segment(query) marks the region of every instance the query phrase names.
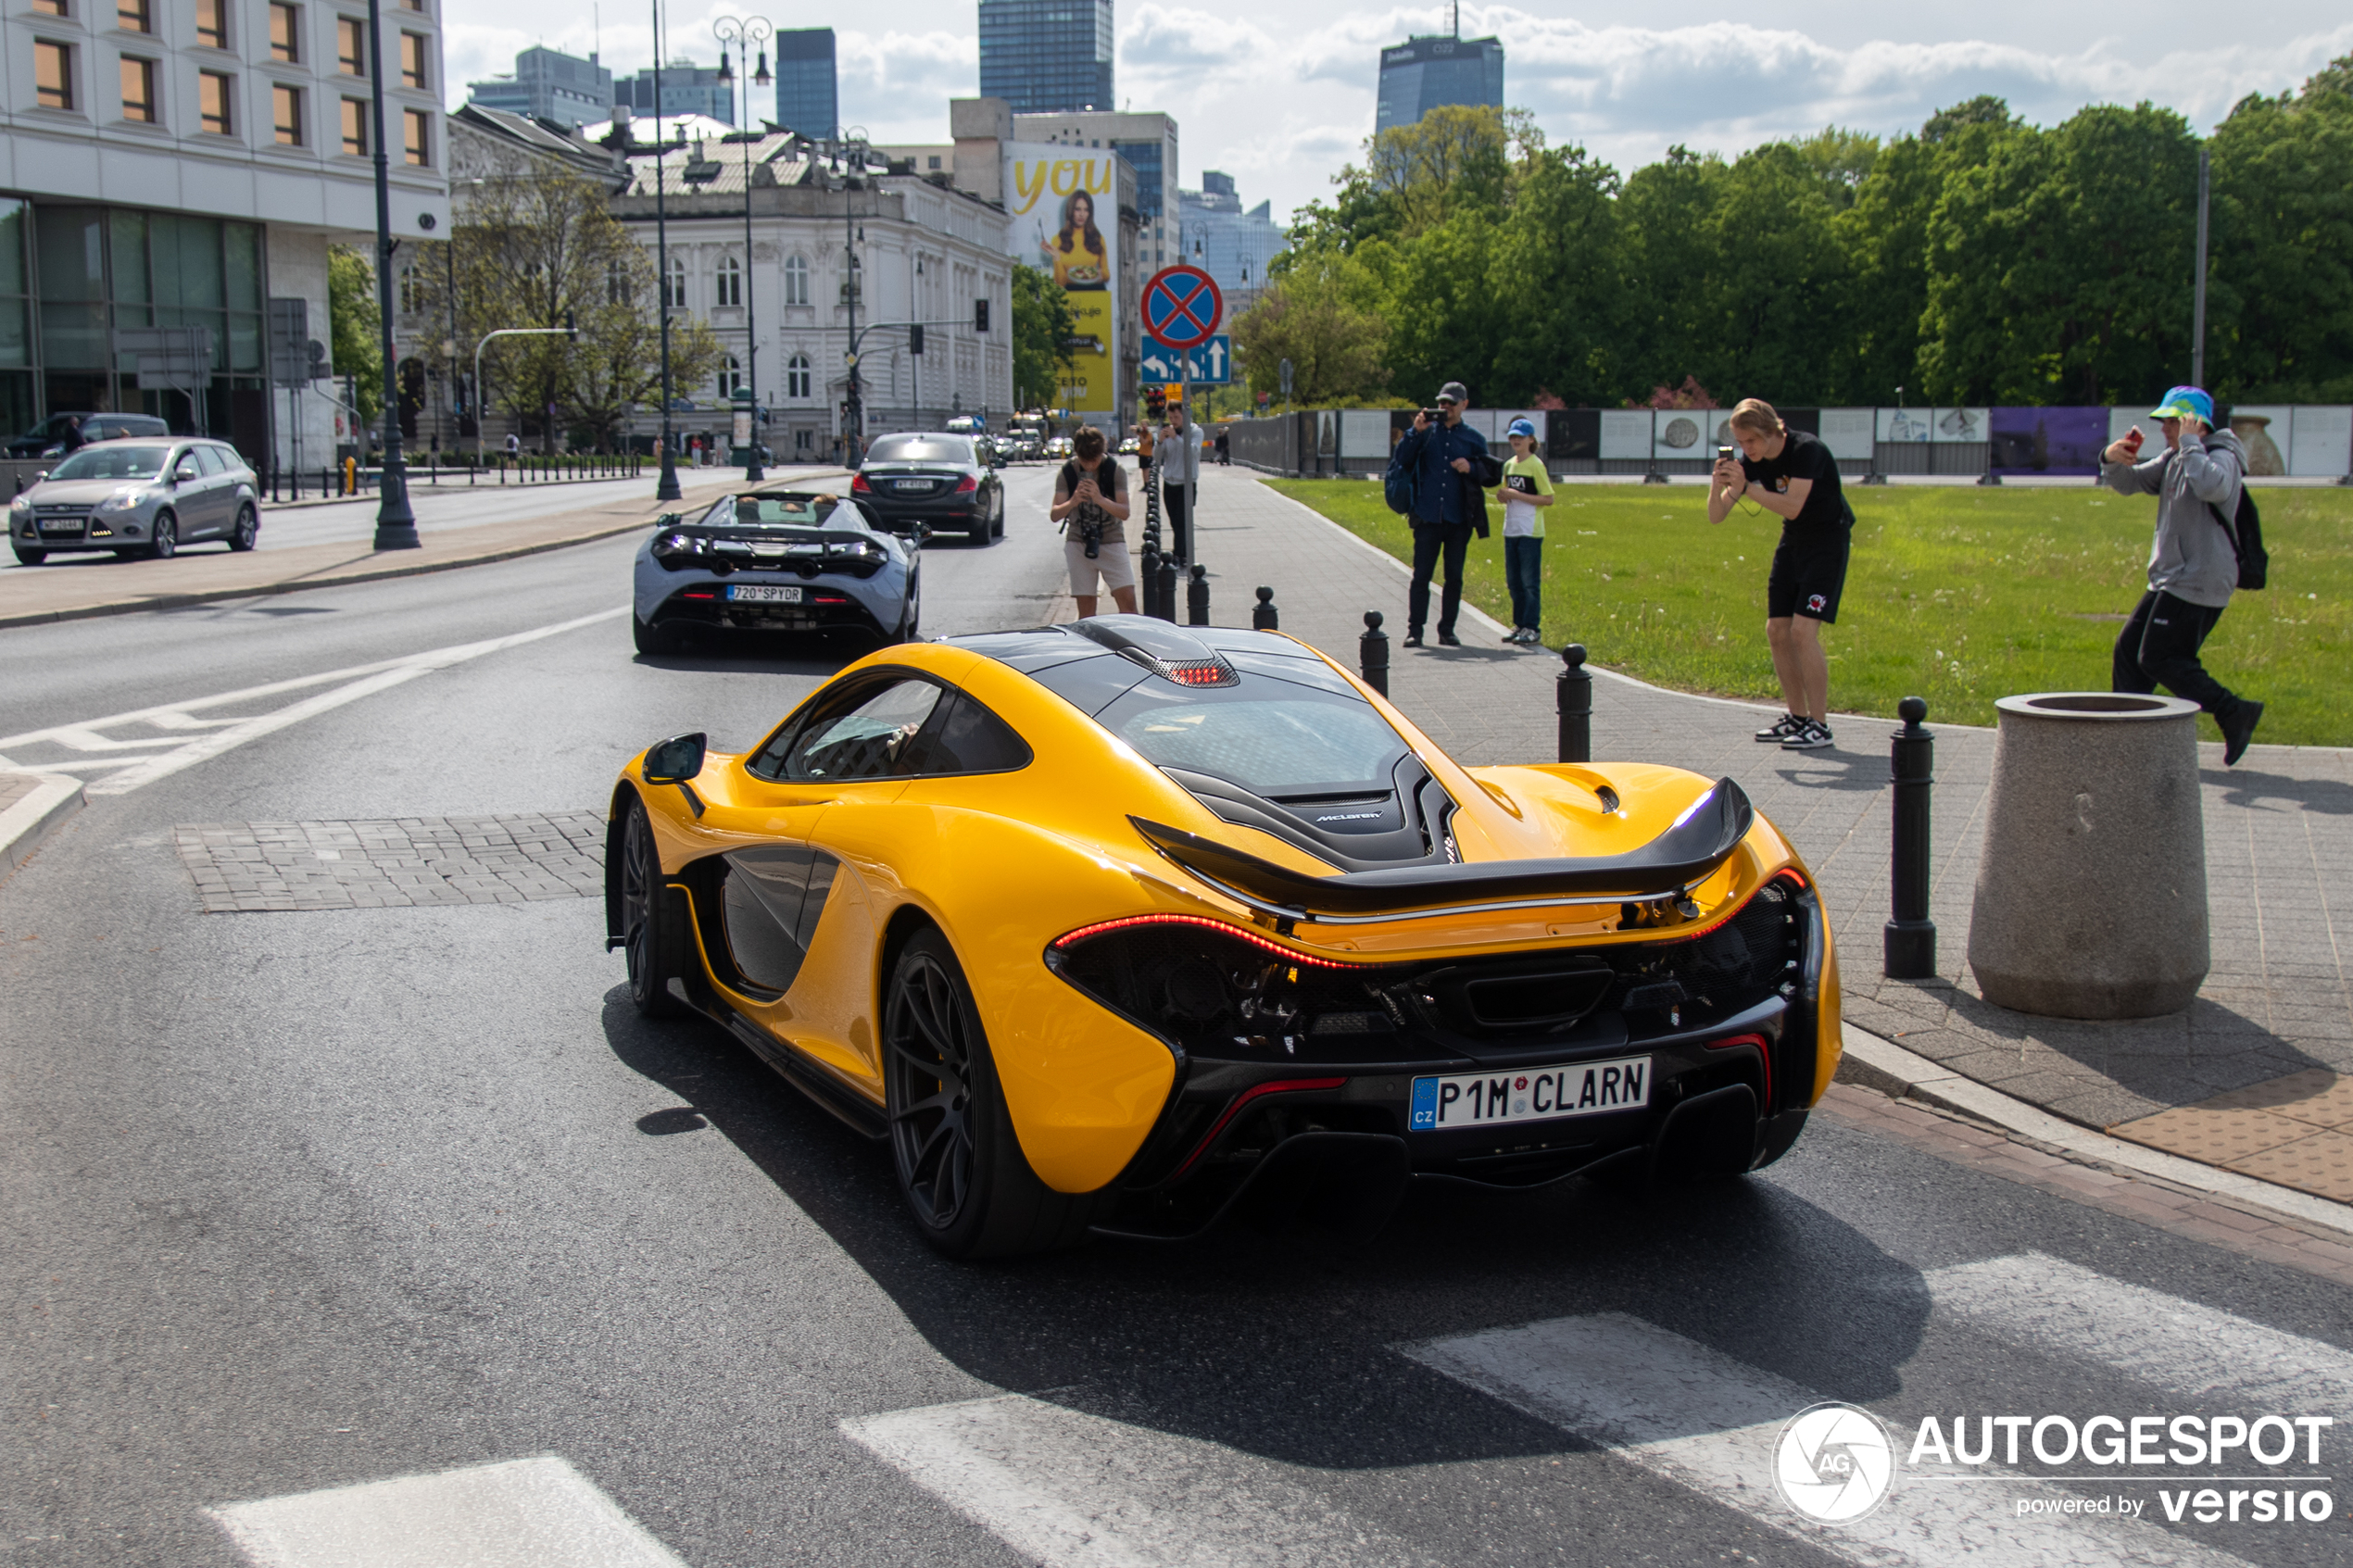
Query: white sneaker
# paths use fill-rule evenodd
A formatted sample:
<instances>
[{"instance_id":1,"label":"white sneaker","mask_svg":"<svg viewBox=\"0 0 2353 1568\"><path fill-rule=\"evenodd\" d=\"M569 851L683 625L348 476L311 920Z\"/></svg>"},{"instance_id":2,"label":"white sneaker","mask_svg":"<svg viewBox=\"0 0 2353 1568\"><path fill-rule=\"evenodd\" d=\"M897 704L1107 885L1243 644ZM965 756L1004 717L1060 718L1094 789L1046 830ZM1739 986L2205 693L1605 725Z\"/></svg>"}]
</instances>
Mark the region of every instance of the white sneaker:
<instances>
[{"instance_id":1,"label":"white sneaker","mask_svg":"<svg viewBox=\"0 0 2353 1568\"><path fill-rule=\"evenodd\" d=\"M1834 747L1834 740L1831 730L1825 724L1810 721L1801 721L1802 731L1781 742L1783 749L1793 750L1825 749Z\"/></svg>"},{"instance_id":2,"label":"white sneaker","mask_svg":"<svg viewBox=\"0 0 2353 1568\"><path fill-rule=\"evenodd\" d=\"M1772 724L1755 732L1754 738L1756 742L1771 744L1787 742L1804 734L1807 721L1793 713L1786 713Z\"/></svg>"}]
</instances>

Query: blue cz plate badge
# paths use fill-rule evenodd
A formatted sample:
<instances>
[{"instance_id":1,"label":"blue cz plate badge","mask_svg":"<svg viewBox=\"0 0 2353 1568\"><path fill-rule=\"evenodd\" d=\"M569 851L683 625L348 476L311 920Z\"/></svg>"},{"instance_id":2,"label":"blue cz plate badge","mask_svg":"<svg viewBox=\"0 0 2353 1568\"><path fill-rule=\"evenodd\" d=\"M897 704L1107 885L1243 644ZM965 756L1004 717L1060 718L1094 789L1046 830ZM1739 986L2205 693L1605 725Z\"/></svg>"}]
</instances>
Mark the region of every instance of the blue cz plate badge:
<instances>
[{"instance_id":1,"label":"blue cz plate badge","mask_svg":"<svg viewBox=\"0 0 2353 1568\"><path fill-rule=\"evenodd\" d=\"M1570 1118L1646 1107L1651 1085L1651 1059L1647 1056L1574 1064L1516 1069L1506 1072L1416 1078L1413 1084L1409 1125L1415 1131L1453 1130Z\"/></svg>"}]
</instances>

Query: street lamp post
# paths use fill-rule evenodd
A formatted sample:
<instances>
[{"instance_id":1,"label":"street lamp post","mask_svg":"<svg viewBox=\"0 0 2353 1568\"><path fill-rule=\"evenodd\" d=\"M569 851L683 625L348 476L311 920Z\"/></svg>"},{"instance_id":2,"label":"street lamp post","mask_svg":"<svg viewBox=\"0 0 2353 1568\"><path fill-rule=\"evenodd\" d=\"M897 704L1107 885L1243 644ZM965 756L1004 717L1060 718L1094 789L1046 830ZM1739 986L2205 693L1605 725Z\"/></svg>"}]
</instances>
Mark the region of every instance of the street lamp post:
<instances>
[{"instance_id":1,"label":"street lamp post","mask_svg":"<svg viewBox=\"0 0 2353 1568\"><path fill-rule=\"evenodd\" d=\"M657 205L657 249L661 399L661 440L657 500L680 500L684 496L674 466L670 338L670 275L667 266L666 232L666 147L661 133L662 107L661 77L665 58L661 0L652 0L654 41L655 176Z\"/></svg>"},{"instance_id":2,"label":"street lamp post","mask_svg":"<svg viewBox=\"0 0 2353 1568\"><path fill-rule=\"evenodd\" d=\"M851 193L853 186L848 171L849 155L854 150L862 182L865 170L868 143L862 128L853 127L843 132L838 145L844 159L843 186L845 197L845 245L847 259L845 277L849 332L848 374L845 422L845 457L852 468L858 467L862 441L862 397L858 352L857 307L860 295L860 264L855 246L857 235Z\"/></svg>"},{"instance_id":3,"label":"street lamp post","mask_svg":"<svg viewBox=\"0 0 2353 1568\"><path fill-rule=\"evenodd\" d=\"M421 548L414 515L408 497L399 425L393 322L394 293L390 270L396 243L391 237L388 152L385 140L384 70L379 0L369 0L368 22L374 76L371 108L374 141L374 178L377 235L376 264L384 381L384 418L374 550Z\"/></svg>"},{"instance_id":4,"label":"street lamp post","mask_svg":"<svg viewBox=\"0 0 2353 1568\"><path fill-rule=\"evenodd\" d=\"M750 129L749 89L753 85L767 86L773 83L763 44L774 35L774 24L761 18L723 18L714 23L714 32L722 44L720 81L731 80L726 46L732 43L747 55L755 44L761 45L756 74L747 71L745 98L744 157L746 251L743 279L748 345L747 367L750 397L745 479L748 483L759 483L766 479L760 457L759 403L757 370L756 285L753 263L751 142L759 138Z\"/></svg>"}]
</instances>

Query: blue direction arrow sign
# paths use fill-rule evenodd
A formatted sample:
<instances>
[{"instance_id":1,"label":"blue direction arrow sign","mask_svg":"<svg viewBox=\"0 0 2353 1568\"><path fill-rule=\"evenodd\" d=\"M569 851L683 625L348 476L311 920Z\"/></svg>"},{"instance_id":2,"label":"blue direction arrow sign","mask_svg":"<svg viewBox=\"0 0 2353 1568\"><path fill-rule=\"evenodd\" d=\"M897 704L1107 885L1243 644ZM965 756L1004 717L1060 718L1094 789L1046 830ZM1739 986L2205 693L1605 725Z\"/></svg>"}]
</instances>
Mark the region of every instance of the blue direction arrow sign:
<instances>
[{"instance_id":1,"label":"blue direction arrow sign","mask_svg":"<svg viewBox=\"0 0 2353 1568\"><path fill-rule=\"evenodd\" d=\"M1223 315L1222 295L1213 278L1201 269L1180 264L1164 268L1146 282L1141 297L1141 312L1146 334L1169 348L1189 348L1206 342L1218 330Z\"/></svg>"},{"instance_id":2,"label":"blue direction arrow sign","mask_svg":"<svg viewBox=\"0 0 2353 1568\"><path fill-rule=\"evenodd\" d=\"M1147 343L1139 363L1144 384L1172 384L1183 380L1198 384L1231 384L1233 363L1230 336L1218 334L1189 349L1179 351Z\"/></svg>"}]
</instances>

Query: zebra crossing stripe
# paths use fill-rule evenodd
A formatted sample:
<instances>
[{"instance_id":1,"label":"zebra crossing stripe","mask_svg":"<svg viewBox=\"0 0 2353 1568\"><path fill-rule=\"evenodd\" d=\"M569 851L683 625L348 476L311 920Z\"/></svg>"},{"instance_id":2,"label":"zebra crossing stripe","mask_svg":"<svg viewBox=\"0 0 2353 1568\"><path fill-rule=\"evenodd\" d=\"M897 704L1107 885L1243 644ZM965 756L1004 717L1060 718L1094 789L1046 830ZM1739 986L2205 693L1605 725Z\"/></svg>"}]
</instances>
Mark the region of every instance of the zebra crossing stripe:
<instances>
[{"instance_id":1,"label":"zebra crossing stripe","mask_svg":"<svg viewBox=\"0 0 2353 1568\"><path fill-rule=\"evenodd\" d=\"M2353 1412L2353 1355L2323 1342L2271 1327L2040 1254L2030 1253L1930 1271L1924 1275L1933 1307L1967 1321L1971 1329L2009 1343L2099 1362L2175 1393L2199 1398L2226 1396L2252 1410Z\"/></svg>"},{"instance_id":2,"label":"zebra crossing stripe","mask_svg":"<svg viewBox=\"0 0 2353 1568\"><path fill-rule=\"evenodd\" d=\"M683 1562L643 1530L608 1496L560 1457L545 1456L220 1506L208 1510L255 1568L686 1568Z\"/></svg>"},{"instance_id":3,"label":"zebra crossing stripe","mask_svg":"<svg viewBox=\"0 0 2353 1568\"><path fill-rule=\"evenodd\" d=\"M1399 1347L1411 1358L1653 1472L1849 1562L1876 1568L1963 1564L1975 1568L2102 1568L2116 1564L2167 1564L2176 1568L2246 1568L2242 1561L2136 1520L2094 1515L2013 1517L2007 1509L2010 1488L1899 1481L1886 1506L1837 1527L1813 1524L1791 1510L1776 1490L1775 1450L1782 1426L1825 1397L1642 1320L1609 1312ZM1977 1476L2027 1479L1994 1466L1980 1466Z\"/></svg>"},{"instance_id":4,"label":"zebra crossing stripe","mask_svg":"<svg viewBox=\"0 0 2353 1568\"><path fill-rule=\"evenodd\" d=\"M1283 1474L1283 1467L1217 1444L1144 1429L1021 1396L1006 1396L844 1421L841 1431L1035 1563L1052 1568L1423 1568L1428 1561L1397 1540L1355 1521Z\"/></svg>"}]
</instances>

